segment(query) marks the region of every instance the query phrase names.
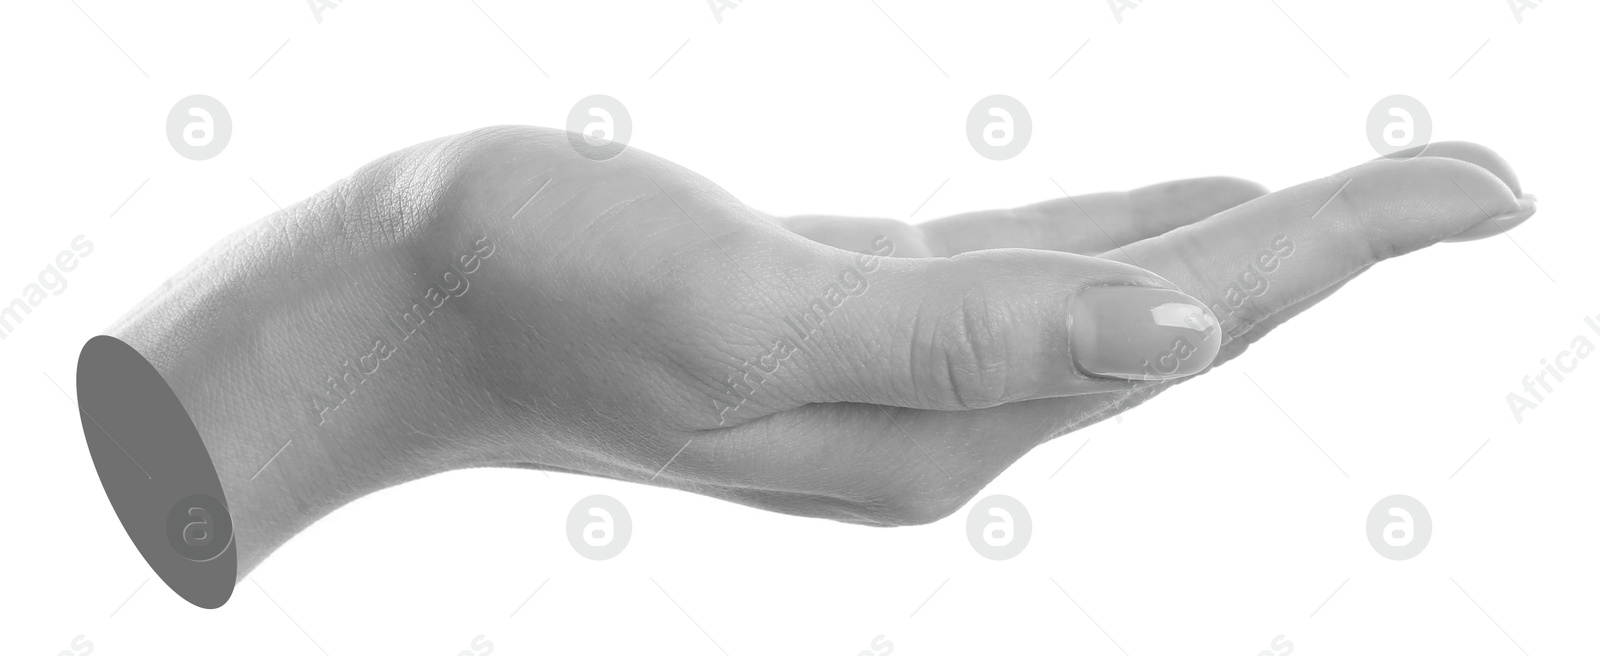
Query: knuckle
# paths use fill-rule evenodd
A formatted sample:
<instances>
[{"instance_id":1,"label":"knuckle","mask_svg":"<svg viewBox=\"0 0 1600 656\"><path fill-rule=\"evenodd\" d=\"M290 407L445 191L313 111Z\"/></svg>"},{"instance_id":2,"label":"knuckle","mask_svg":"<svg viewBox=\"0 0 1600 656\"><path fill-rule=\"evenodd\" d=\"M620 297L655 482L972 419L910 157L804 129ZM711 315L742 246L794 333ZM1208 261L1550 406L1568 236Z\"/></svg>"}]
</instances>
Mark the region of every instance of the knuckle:
<instances>
[{"instance_id":1,"label":"knuckle","mask_svg":"<svg viewBox=\"0 0 1600 656\"><path fill-rule=\"evenodd\" d=\"M1328 202L1339 215L1349 216L1355 230L1354 235L1362 261L1375 262L1386 260L1398 255L1392 234L1395 215L1402 209L1404 196L1397 182L1404 181L1406 188L1415 185L1419 188L1432 187L1431 180L1439 175L1432 160L1413 159L1393 162L1390 171L1377 171L1345 179L1339 183L1341 191Z\"/></svg>"},{"instance_id":2,"label":"knuckle","mask_svg":"<svg viewBox=\"0 0 1600 656\"><path fill-rule=\"evenodd\" d=\"M928 375L935 377L934 389L945 395L949 403L960 409L980 409L1000 405L1006 398L1007 351L1005 317L993 304L981 286L960 290L960 299L946 305L947 309L930 319L934 328L930 333Z\"/></svg>"}]
</instances>

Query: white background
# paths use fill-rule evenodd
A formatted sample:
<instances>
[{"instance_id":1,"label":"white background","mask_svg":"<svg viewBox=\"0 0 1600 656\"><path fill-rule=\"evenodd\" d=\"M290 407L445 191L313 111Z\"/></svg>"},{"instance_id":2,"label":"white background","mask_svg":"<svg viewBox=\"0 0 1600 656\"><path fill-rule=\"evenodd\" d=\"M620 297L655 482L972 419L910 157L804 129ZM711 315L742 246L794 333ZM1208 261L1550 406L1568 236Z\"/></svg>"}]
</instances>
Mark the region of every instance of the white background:
<instances>
[{"instance_id":1,"label":"white background","mask_svg":"<svg viewBox=\"0 0 1600 656\"><path fill-rule=\"evenodd\" d=\"M51 1L12 3L0 25L8 226L0 244L0 302L7 303L80 233L96 244L61 294L47 300L0 344L6 537L0 637L7 654L53 654L89 640L95 654L459 654L481 635L497 653L855 654L892 641L894 653L1257 654L1282 635L1297 654L1562 654L1590 648L1600 611L1595 420L1600 361L1586 361L1518 424L1505 399L1581 333L1600 306L1595 214L1595 3L1555 0L1516 15L1504 0L1148 1L1117 18L1106 2L747 1L716 19L705 2L350 2L316 15L299 0L251 3ZM632 144L700 172L759 209L922 219L1058 197L1052 177L1073 194L1217 173L1253 178L1276 190L1370 159L1365 118L1377 99L1404 92L1428 105L1435 140L1477 140L1510 159L1541 212L1509 237L1440 246L1378 266L1235 361L1128 414L1037 448L984 490L1021 499L1035 523L1032 542L1015 560L986 561L967 542L964 510L932 526L885 530L780 516L673 491L582 477L493 470L458 472L383 491L335 512L270 557L219 611L194 609L152 576L106 503L66 391L80 346L224 234L331 183L372 158L428 138L498 123L562 126L574 101L597 92L620 98L634 117ZM1019 157L998 163L975 155L963 130L972 103L995 92L1018 97L1033 115L1033 140ZM613 561L586 561L567 544L564 522L575 501L600 492L622 500L634 518L633 542ZM181 159L165 139L165 116L178 99L200 92L223 101L235 122L231 144L214 160ZM1419 498L1435 521L1431 544L1412 560L1387 561L1366 542L1365 519L1376 500L1397 492Z\"/></svg>"}]
</instances>

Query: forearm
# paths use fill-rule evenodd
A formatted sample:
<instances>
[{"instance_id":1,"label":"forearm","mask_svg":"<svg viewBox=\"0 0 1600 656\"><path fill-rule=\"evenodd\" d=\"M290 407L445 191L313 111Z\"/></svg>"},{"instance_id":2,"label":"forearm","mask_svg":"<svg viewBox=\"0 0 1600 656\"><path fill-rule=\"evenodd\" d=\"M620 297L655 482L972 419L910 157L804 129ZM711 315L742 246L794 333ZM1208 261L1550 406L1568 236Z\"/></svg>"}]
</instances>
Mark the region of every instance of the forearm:
<instances>
[{"instance_id":1,"label":"forearm","mask_svg":"<svg viewBox=\"0 0 1600 656\"><path fill-rule=\"evenodd\" d=\"M108 332L141 353L166 380L192 419L216 467L233 521L241 577L287 539L329 511L371 491L448 468L451 433L419 406L430 390L460 379L450 314L448 305L433 309L424 297L437 282L416 280L432 255L402 243L351 240L353 218L338 213L349 205L322 197L255 223L231 237L138 306ZM422 323L406 334L393 322L406 323L407 312Z\"/></svg>"}]
</instances>

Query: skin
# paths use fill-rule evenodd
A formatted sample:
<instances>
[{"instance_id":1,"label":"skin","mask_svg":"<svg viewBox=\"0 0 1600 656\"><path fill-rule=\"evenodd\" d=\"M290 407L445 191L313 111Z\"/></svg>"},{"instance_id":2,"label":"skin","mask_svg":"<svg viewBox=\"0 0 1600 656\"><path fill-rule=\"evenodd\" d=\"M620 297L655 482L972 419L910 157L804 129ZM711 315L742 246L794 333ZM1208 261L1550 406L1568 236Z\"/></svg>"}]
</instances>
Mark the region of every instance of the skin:
<instances>
[{"instance_id":1,"label":"skin","mask_svg":"<svg viewBox=\"0 0 1600 656\"><path fill-rule=\"evenodd\" d=\"M217 465L235 525L241 578L284 541L326 513L369 492L442 471L479 466L512 466L601 476L678 488L782 513L877 525L922 524L946 517L1032 447L1143 402L1177 383L1101 379L1078 372L1065 345L1067 299L1088 285L1137 285L1178 289L1218 309L1225 333L1214 367L1380 261L1447 239L1495 236L1534 211L1508 166L1493 153L1471 144L1440 144L1272 193L1247 180L1208 178L945 218L914 227L887 219L765 216L694 173L636 149L597 163L574 151L563 131L501 126L427 142L377 160L319 194L246 227L185 270L108 330L152 361L184 403ZM730 410L726 381L740 361L759 362L807 304L865 261L867 289L845 300L804 344ZM1245 301L1230 288L1274 242L1294 245ZM364 356L379 366L339 402L326 380ZM401 317L443 298L416 333L402 340Z\"/></svg>"}]
</instances>

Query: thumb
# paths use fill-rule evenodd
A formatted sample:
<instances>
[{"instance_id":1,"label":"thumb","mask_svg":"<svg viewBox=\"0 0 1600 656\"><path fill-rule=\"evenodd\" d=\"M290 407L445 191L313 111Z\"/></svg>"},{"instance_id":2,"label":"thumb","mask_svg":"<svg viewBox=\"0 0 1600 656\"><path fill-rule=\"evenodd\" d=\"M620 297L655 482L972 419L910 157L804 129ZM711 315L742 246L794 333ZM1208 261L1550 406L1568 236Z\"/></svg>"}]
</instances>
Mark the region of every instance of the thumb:
<instances>
[{"instance_id":1,"label":"thumb","mask_svg":"<svg viewBox=\"0 0 1600 656\"><path fill-rule=\"evenodd\" d=\"M823 293L783 320L817 355L806 369L805 402L857 402L936 410L966 410L1023 400L1125 390L1150 382L1192 375L1207 368L1219 349L1222 335L1212 311L1159 276L1135 266L1087 256L1025 249L976 251L951 258L886 258L849 254L841 275Z\"/></svg>"}]
</instances>

